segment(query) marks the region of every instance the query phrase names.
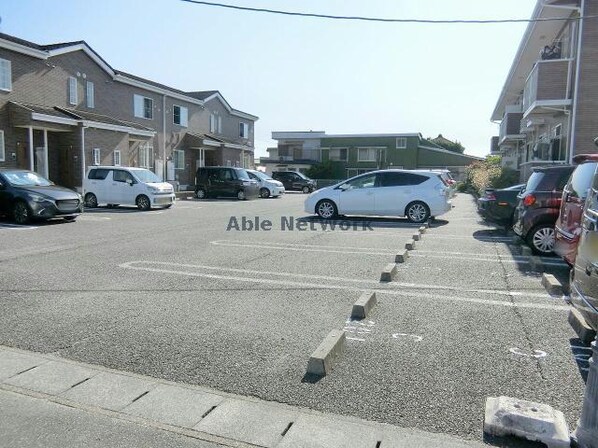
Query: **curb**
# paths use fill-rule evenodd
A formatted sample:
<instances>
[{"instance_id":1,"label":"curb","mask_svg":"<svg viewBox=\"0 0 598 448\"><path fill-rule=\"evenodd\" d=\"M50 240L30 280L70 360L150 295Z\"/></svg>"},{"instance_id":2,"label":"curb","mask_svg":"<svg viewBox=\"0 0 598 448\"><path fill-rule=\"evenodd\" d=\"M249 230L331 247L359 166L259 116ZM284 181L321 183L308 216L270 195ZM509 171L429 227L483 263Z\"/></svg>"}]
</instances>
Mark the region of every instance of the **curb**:
<instances>
[{"instance_id":1,"label":"curb","mask_svg":"<svg viewBox=\"0 0 598 448\"><path fill-rule=\"evenodd\" d=\"M559 296L563 296L563 289L562 284L558 281L554 275L545 273L542 276L541 284L547 291L550 295Z\"/></svg>"},{"instance_id":2,"label":"curb","mask_svg":"<svg viewBox=\"0 0 598 448\"><path fill-rule=\"evenodd\" d=\"M411 239L412 240L407 241L405 245L405 249L410 250L414 250L415 248L415 240Z\"/></svg>"},{"instance_id":3,"label":"curb","mask_svg":"<svg viewBox=\"0 0 598 448\"><path fill-rule=\"evenodd\" d=\"M397 254L395 257L395 263L402 263L406 262L409 257L409 251L405 249Z\"/></svg>"}]
</instances>

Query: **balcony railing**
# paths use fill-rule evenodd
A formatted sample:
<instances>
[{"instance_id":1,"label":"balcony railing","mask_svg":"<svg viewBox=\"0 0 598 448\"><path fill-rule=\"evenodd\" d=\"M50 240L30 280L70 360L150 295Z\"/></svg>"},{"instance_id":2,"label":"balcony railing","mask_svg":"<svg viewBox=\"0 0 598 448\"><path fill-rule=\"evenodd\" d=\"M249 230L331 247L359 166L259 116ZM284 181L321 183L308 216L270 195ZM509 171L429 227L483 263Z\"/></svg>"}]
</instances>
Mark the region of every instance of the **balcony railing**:
<instances>
[{"instance_id":1,"label":"balcony railing","mask_svg":"<svg viewBox=\"0 0 598 448\"><path fill-rule=\"evenodd\" d=\"M511 140L519 140L524 138L520 130L523 113L521 112L506 112L502 120L500 125L499 138L499 145Z\"/></svg>"},{"instance_id":2,"label":"balcony railing","mask_svg":"<svg viewBox=\"0 0 598 448\"><path fill-rule=\"evenodd\" d=\"M536 111L536 108L544 106L549 107L567 106L571 104L571 100L569 97L568 81L570 72L571 59L555 59L553 60L543 60L537 61L526 82L523 98L523 103L524 117Z\"/></svg>"}]
</instances>

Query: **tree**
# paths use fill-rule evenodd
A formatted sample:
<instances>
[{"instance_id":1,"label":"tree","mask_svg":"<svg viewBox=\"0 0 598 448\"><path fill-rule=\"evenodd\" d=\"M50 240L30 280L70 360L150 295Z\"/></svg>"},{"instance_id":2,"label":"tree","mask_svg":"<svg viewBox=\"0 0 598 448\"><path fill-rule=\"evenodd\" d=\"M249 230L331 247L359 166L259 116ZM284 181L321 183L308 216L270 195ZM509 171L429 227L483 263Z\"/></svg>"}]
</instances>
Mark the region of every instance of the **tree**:
<instances>
[{"instance_id":1,"label":"tree","mask_svg":"<svg viewBox=\"0 0 598 448\"><path fill-rule=\"evenodd\" d=\"M440 133L437 138L429 138L427 139L439 146L443 147L443 148L453 152L459 153L463 153L465 149L461 143L457 141L454 142L443 137Z\"/></svg>"}]
</instances>

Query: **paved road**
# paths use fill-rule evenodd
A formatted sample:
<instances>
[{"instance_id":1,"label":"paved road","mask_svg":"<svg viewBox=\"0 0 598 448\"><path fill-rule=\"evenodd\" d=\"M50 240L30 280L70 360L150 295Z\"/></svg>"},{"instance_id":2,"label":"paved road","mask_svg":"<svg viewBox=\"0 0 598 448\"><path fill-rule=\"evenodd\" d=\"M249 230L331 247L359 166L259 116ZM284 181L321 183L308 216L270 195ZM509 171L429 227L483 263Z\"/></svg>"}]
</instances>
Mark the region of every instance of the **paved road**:
<instances>
[{"instance_id":1,"label":"paved road","mask_svg":"<svg viewBox=\"0 0 598 448\"><path fill-rule=\"evenodd\" d=\"M94 209L72 224L47 224L21 228L0 222L0 307L0 343L170 380L195 384L244 395L404 426L481 440L484 402L488 396L507 395L548 403L563 411L572 425L578 418L584 386L585 353L566 321L568 305L560 298L550 298L540 286L539 274L530 271L527 259L505 234L479 222L471 196L457 195L454 210L435 222L392 284L379 284L380 272L417 228L403 220L372 220L372 230L362 228L362 221L354 219L350 230L326 229L302 211L302 194L289 194L283 198L251 201L180 201L170 210L139 213L133 210ZM308 357L330 330L346 328L350 339L346 353L331 375L316 382L304 376ZM378 290L379 305L365 322L346 322L352 305L363 290ZM273 231L227 231L231 216L266 219L273 222ZM281 231L281 217L294 216L308 230ZM556 258L546 259L545 268L564 279L567 270Z\"/></svg>"}]
</instances>

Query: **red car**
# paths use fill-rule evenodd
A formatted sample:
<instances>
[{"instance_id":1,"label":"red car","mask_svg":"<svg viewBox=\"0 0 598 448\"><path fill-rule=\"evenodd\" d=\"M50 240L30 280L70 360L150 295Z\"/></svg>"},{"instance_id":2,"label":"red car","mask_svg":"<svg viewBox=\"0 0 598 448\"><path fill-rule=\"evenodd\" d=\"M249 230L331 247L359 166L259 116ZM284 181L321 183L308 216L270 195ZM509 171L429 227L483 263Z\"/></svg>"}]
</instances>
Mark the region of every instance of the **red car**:
<instances>
[{"instance_id":1,"label":"red car","mask_svg":"<svg viewBox=\"0 0 598 448\"><path fill-rule=\"evenodd\" d=\"M563 189L561 206L559 216L555 225L555 239L554 252L561 257L570 265L574 265L577 252L577 248L581 231L581 222L583 218L583 210L587 195L591 187L593 178L598 162L598 154L583 154L574 157L573 161L578 165L572 174L567 184Z\"/></svg>"}]
</instances>

